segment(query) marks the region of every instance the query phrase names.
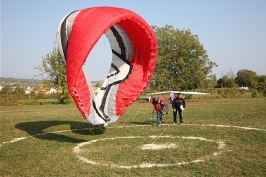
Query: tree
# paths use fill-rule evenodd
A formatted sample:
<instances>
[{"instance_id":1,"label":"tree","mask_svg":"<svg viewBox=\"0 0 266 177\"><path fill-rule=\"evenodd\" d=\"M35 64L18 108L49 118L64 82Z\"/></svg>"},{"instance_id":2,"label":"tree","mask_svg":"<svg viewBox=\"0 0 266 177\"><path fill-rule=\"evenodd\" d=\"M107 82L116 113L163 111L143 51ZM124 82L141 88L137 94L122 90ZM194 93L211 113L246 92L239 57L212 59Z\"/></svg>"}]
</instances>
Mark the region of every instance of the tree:
<instances>
[{"instance_id":1,"label":"tree","mask_svg":"<svg viewBox=\"0 0 266 177\"><path fill-rule=\"evenodd\" d=\"M257 77L258 85L258 91L261 92L262 92L263 96L266 97L266 75L261 75Z\"/></svg>"},{"instance_id":2,"label":"tree","mask_svg":"<svg viewBox=\"0 0 266 177\"><path fill-rule=\"evenodd\" d=\"M97 82L95 85L95 87L102 87L103 83L104 82Z\"/></svg>"},{"instance_id":3,"label":"tree","mask_svg":"<svg viewBox=\"0 0 266 177\"><path fill-rule=\"evenodd\" d=\"M25 94L25 90L19 85L16 85L16 87L14 91L14 94Z\"/></svg>"},{"instance_id":4,"label":"tree","mask_svg":"<svg viewBox=\"0 0 266 177\"><path fill-rule=\"evenodd\" d=\"M6 85L2 88L1 93L2 94L10 94L11 93L10 88L10 86L8 85Z\"/></svg>"},{"instance_id":5,"label":"tree","mask_svg":"<svg viewBox=\"0 0 266 177\"><path fill-rule=\"evenodd\" d=\"M237 87L237 85L234 80L234 78L231 78L226 75L224 76L217 81L217 87L220 88L233 88Z\"/></svg>"},{"instance_id":6,"label":"tree","mask_svg":"<svg viewBox=\"0 0 266 177\"><path fill-rule=\"evenodd\" d=\"M216 75L214 74L210 74L212 75L209 75L205 81L205 85L204 83L205 87L205 88L209 89L214 88L217 86L217 82Z\"/></svg>"},{"instance_id":7,"label":"tree","mask_svg":"<svg viewBox=\"0 0 266 177\"><path fill-rule=\"evenodd\" d=\"M210 61L206 51L200 43L197 35L192 35L190 30L181 30L175 29L171 26L167 25L160 28L156 26L152 26L153 29L156 35L159 49L156 66L153 78L153 89L162 90L166 90L170 89L175 90L187 90L196 89L202 87L207 77L211 72L211 68L218 65L214 62Z\"/></svg>"},{"instance_id":8,"label":"tree","mask_svg":"<svg viewBox=\"0 0 266 177\"><path fill-rule=\"evenodd\" d=\"M64 60L61 56L59 51L58 48L54 47L53 51L49 54L48 54L44 57L42 57L42 61L40 65L34 68L37 69L42 73L38 74L42 76L47 76L44 80L44 85L49 88L52 87L58 90L58 103L63 104L63 103L67 103L70 97L68 93L66 77L66 65Z\"/></svg>"},{"instance_id":9,"label":"tree","mask_svg":"<svg viewBox=\"0 0 266 177\"><path fill-rule=\"evenodd\" d=\"M236 81L239 86L244 86L251 87L255 88L257 86L257 82L256 80L257 76L256 72L251 71L246 69L241 69L243 70L239 70L237 73Z\"/></svg>"},{"instance_id":10,"label":"tree","mask_svg":"<svg viewBox=\"0 0 266 177\"><path fill-rule=\"evenodd\" d=\"M230 70L229 72L217 81L217 87L220 88L236 88L237 86L236 82L235 84L235 79L236 77L233 71L234 70Z\"/></svg>"}]
</instances>

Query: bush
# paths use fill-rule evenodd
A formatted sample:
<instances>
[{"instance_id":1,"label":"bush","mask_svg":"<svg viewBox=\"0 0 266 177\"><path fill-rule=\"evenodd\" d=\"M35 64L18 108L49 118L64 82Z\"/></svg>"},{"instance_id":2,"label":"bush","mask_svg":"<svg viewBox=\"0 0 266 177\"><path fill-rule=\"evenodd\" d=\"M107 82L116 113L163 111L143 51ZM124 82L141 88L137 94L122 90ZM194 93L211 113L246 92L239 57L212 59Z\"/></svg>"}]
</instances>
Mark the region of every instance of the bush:
<instances>
[{"instance_id":1,"label":"bush","mask_svg":"<svg viewBox=\"0 0 266 177\"><path fill-rule=\"evenodd\" d=\"M264 89L263 92L263 97L266 97L266 89Z\"/></svg>"},{"instance_id":2,"label":"bush","mask_svg":"<svg viewBox=\"0 0 266 177\"><path fill-rule=\"evenodd\" d=\"M220 96L224 98L237 98L244 97L246 93L245 90L240 90L233 88L218 88L217 93Z\"/></svg>"},{"instance_id":3,"label":"bush","mask_svg":"<svg viewBox=\"0 0 266 177\"><path fill-rule=\"evenodd\" d=\"M252 97L254 98L259 97L259 94L257 90L254 90L251 96Z\"/></svg>"},{"instance_id":4,"label":"bush","mask_svg":"<svg viewBox=\"0 0 266 177\"><path fill-rule=\"evenodd\" d=\"M13 94L0 94L0 106L15 106L19 105L21 99L23 99L23 95Z\"/></svg>"}]
</instances>

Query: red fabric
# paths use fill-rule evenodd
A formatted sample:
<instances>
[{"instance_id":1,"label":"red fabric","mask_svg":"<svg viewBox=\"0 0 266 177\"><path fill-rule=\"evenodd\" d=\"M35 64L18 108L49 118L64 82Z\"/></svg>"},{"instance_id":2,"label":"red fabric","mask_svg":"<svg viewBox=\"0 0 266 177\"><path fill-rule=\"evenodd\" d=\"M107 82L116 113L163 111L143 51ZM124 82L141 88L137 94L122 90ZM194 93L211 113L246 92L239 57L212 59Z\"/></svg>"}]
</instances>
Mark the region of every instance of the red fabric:
<instances>
[{"instance_id":1,"label":"red fabric","mask_svg":"<svg viewBox=\"0 0 266 177\"><path fill-rule=\"evenodd\" d=\"M152 98L150 102L151 103L152 103L156 111L156 113L161 113L160 110L162 110L162 106L161 103L154 103L154 98Z\"/></svg>"},{"instance_id":2,"label":"red fabric","mask_svg":"<svg viewBox=\"0 0 266 177\"><path fill-rule=\"evenodd\" d=\"M67 64L67 76L69 92L72 96L77 104L77 106L85 117L85 112L89 112L92 106L90 102L91 96L88 87L86 83L86 79L81 69L83 64L84 64L89 53L98 40L109 28L115 24L119 24L125 31L131 40L134 50L133 58L131 61L133 68L132 74L129 77L125 82L119 85L116 97L116 112L119 117L124 113L127 106L128 106L139 97L149 84L155 67L157 54L157 43L155 35L149 25L139 16L133 12L125 9L112 7L99 7L95 8L89 8L81 10L74 20L71 33L68 40L68 47L66 56ZM74 92L76 90L83 102L81 103ZM83 103L82 108L78 105Z\"/></svg>"},{"instance_id":3,"label":"red fabric","mask_svg":"<svg viewBox=\"0 0 266 177\"><path fill-rule=\"evenodd\" d=\"M159 94L158 97L161 101L166 101L165 97L161 94Z\"/></svg>"},{"instance_id":4,"label":"red fabric","mask_svg":"<svg viewBox=\"0 0 266 177\"><path fill-rule=\"evenodd\" d=\"M134 47L133 59L130 61L133 66L133 71L128 80L120 85L116 96L117 100L116 105L117 115L121 115L125 112L125 108L128 106L139 97L149 84L150 80L151 80L154 69L156 63L157 49L157 42L153 32L148 24L144 23L144 20L137 16L135 20L131 19L133 21L123 21L119 23L125 31L129 37Z\"/></svg>"}]
</instances>

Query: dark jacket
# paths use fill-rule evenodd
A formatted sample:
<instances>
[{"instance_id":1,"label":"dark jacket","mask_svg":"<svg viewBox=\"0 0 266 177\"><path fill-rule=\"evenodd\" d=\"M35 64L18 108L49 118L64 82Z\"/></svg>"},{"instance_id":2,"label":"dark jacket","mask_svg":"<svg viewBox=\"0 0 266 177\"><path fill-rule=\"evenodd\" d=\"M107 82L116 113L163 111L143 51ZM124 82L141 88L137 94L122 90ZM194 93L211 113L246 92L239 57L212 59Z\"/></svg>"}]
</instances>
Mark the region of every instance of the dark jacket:
<instances>
[{"instance_id":1,"label":"dark jacket","mask_svg":"<svg viewBox=\"0 0 266 177\"><path fill-rule=\"evenodd\" d=\"M172 103L172 108L175 109L179 109L180 111L180 107L182 104L184 109L186 105L185 102L185 101L183 97L178 98L180 97L175 97Z\"/></svg>"}]
</instances>

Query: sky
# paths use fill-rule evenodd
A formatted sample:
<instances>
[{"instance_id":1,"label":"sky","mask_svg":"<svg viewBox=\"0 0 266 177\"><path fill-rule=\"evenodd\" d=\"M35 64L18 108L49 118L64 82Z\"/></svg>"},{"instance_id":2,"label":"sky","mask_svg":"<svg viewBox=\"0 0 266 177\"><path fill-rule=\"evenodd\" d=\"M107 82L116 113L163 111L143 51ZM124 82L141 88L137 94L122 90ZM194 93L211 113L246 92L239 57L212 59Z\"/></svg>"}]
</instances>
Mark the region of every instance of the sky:
<instances>
[{"instance_id":1,"label":"sky","mask_svg":"<svg viewBox=\"0 0 266 177\"><path fill-rule=\"evenodd\" d=\"M259 75L266 75L266 0L224 0L220 1L208 0L115 0L9 0L1 0L1 60L0 77L8 77L30 79L39 79L39 77L33 77L41 72L33 68L40 65L43 57L52 52L56 41L56 33L60 20L67 14L76 10L98 6L111 6L125 8L135 12L147 21L148 25L154 25L158 27L163 27L166 25L170 25L177 29L181 29L190 30L193 35L198 35L199 40L206 50L210 60L217 63L219 66L212 69L212 74L216 74L217 80L229 72L237 73L240 69L247 69L255 72ZM91 53L84 67L85 72L92 81L103 80L106 76L110 66L108 47L105 46L106 38L102 37L99 44L95 48L95 54ZM100 58L92 57L94 56L100 56Z\"/></svg>"}]
</instances>

